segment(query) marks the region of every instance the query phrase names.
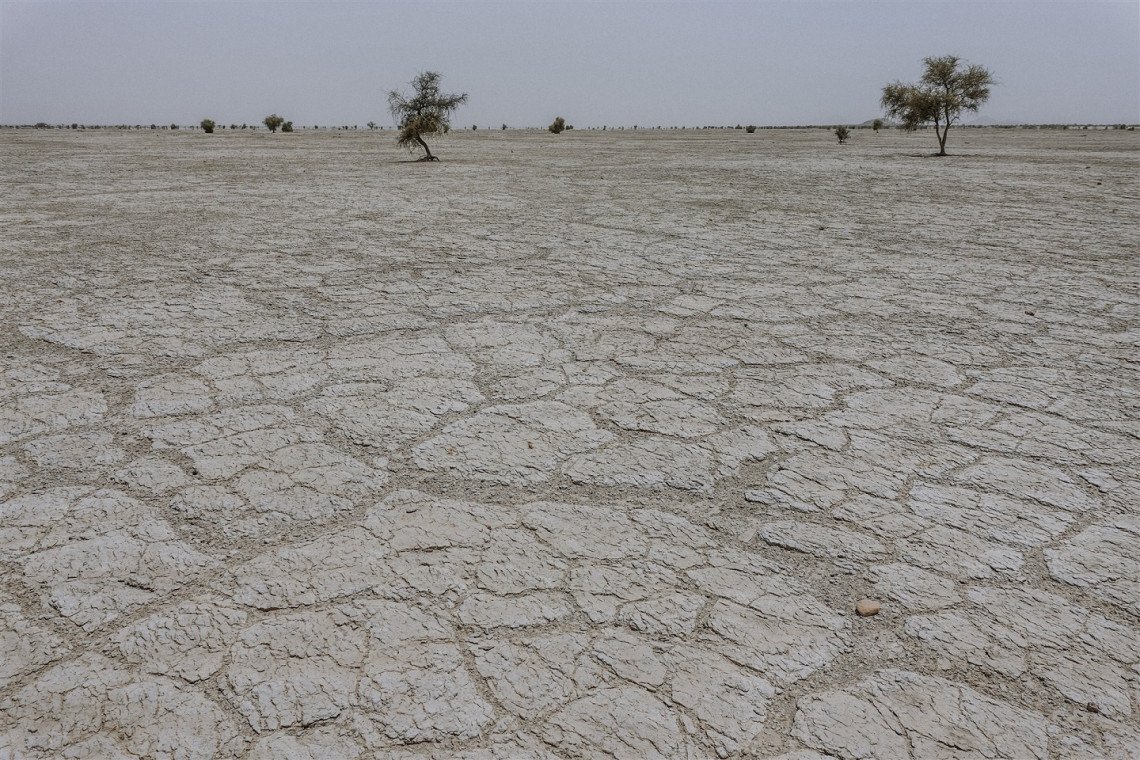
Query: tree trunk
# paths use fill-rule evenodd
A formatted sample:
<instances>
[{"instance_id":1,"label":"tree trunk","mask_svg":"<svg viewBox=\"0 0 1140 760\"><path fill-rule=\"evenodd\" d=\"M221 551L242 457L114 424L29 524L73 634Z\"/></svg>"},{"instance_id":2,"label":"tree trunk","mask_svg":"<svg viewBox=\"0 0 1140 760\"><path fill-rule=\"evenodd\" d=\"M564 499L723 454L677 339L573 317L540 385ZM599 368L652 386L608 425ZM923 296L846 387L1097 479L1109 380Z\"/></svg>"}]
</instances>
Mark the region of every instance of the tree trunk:
<instances>
[{"instance_id":1,"label":"tree trunk","mask_svg":"<svg viewBox=\"0 0 1140 760\"><path fill-rule=\"evenodd\" d=\"M936 134L936 138L939 144L940 150L937 156L946 156L944 147L945 141L944 132L942 128L941 119L936 115L934 119L934 123Z\"/></svg>"},{"instance_id":2,"label":"tree trunk","mask_svg":"<svg viewBox=\"0 0 1140 760\"><path fill-rule=\"evenodd\" d=\"M945 126L939 138L940 149L939 156L946 156L945 144L947 139L949 129L951 125L951 117L948 106L944 107L945 119Z\"/></svg>"},{"instance_id":3,"label":"tree trunk","mask_svg":"<svg viewBox=\"0 0 1140 760\"><path fill-rule=\"evenodd\" d=\"M424 149L426 154L423 160L433 161L438 160L431 152L429 147L425 141L418 135L416 135L415 139Z\"/></svg>"}]
</instances>

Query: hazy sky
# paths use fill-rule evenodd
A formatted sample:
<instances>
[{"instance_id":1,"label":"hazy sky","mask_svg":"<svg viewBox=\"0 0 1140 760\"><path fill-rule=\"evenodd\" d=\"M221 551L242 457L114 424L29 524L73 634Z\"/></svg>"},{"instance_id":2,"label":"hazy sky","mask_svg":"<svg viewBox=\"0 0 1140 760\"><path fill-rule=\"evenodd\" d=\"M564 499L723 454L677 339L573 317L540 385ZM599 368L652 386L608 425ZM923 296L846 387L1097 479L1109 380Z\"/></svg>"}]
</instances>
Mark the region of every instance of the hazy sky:
<instances>
[{"instance_id":1,"label":"hazy sky","mask_svg":"<svg viewBox=\"0 0 1140 760\"><path fill-rule=\"evenodd\" d=\"M1000 121L1051 122L1137 122L1140 118L1140 2L1121 2L918 2L539 2L15 2L0 0L0 122L195 123L208 115L221 123L254 122L275 111L300 124L390 123L384 94L426 68L443 72L446 90L469 92L471 102L456 115L456 124L542 126L559 114L575 125L641 125L857 123L880 114L877 103L883 83L918 78L921 57L952 52L993 69L1000 83L980 117Z\"/></svg>"}]
</instances>

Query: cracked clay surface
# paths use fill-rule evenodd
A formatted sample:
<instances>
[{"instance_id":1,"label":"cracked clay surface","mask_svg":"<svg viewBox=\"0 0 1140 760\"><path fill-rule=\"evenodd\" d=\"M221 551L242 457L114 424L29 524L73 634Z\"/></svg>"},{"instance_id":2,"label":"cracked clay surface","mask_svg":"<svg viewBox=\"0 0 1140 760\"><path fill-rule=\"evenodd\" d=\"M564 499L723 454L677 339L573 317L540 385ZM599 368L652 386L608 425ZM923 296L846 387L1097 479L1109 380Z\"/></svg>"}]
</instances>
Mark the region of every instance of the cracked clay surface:
<instances>
[{"instance_id":1,"label":"cracked clay surface","mask_svg":"<svg viewBox=\"0 0 1140 760\"><path fill-rule=\"evenodd\" d=\"M400 163L389 132L265 134L6 132L0 135L0 270L0 757L33 760L668 758L1115 760L1140 756L1140 439L1137 140L1133 132L958 130L951 159L929 159L931 135L862 131L843 149L824 130L784 132L458 133L439 145L439 165ZM861 598L882 602L876 617L854 615Z\"/></svg>"}]
</instances>

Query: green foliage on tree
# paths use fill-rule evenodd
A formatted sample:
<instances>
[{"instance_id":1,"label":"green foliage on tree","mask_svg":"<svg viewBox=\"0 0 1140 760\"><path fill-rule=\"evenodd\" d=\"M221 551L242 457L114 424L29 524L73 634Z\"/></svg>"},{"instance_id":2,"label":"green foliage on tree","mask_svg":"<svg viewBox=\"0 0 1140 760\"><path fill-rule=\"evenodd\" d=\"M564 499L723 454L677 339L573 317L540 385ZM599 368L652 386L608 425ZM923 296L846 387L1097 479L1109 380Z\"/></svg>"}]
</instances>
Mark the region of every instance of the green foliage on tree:
<instances>
[{"instance_id":1,"label":"green foliage on tree","mask_svg":"<svg viewBox=\"0 0 1140 760\"><path fill-rule=\"evenodd\" d=\"M204 119L200 122L200 126L204 132L209 133L207 134L213 133L216 125L213 119Z\"/></svg>"},{"instance_id":2,"label":"green foliage on tree","mask_svg":"<svg viewBox=\"0 0 1140 760\"><path fill-rule=\"evenodd\" d=\"M388 97L389 108L398 125L397 144L412 150L419 146L426 154L418 160L425 161L437 161L424 138L447 133L450 129L450 116L459 106L467 102L467 94L445 94L440 89L441 74L431 71L424 71L411 80L412 93L409 97L399 90L392 90Z\"/></svg>"},{"instance_id":3,"label":"green foliage on tree","mask_svg":"<svg viewBox=\"0 0 1140 760\"><path fill-rule=\"evenodd\" d=\"M847 141L850 135L850 129L846 126L842 125L835 127L834 132L838 140L839 145L846 144Z\"/></svg>"},{"instance_id":4,"label":"green foliage on tree","mask_svg":"<svg viewBox=\"0 0 1140 760\"><path fill-rule=\"evenodd\" d=\"M756 132L757 127L754 125L748 125L745 129L746 133L751 134Z\"/></svg>"},{"instance_id":5,"label":"green foliage on tree","mask_svg":"<svg viewBox=\"0 0 1140 760\"><path fill-rule=\"evenodd\" d=\"M284 118L276 114L272 114L264 118L263 122L271 133L275 133L279 127L283 125L285 121Z\"/></svg>"},{"instance_id":6,"label":"green foliage on tree","mask_svg":"<svg viewBox=\"0 0 1140 760\"><path fill-rule=\"evenodd\" d=\"M989 99L992 86L996 83L991 72L983 66L973 64L967 65L957 56L947 55L939 57L927 57L923 61L926 70L918 83L909 84L896 81L884 86L881 104L889 116L899 120L905 129L912 131L926 124L933 124L939 144L939 156L947 155L945 148L948 131L953 124L959 121L963 111L976 112L981 105Z\"/></svg>"},{"instance_id":7,"label":"green foliage on tree","mask_svg":"<svg viewBox=\"0 0 1140 760\"><path fill-rule=\"evenodd\" d=\"M877 133L884 125L884 120L877 118L873 120L871 126L873 131Z\"/></svg>"},{"instance_id":8,"label":"green foliage on tree","mask_svg":"<svg viewBox=\"0 0 1140 760\"><path fill-rule=\"evenodd\" d=\"M566 123L563 117L560 116L555 118L553 122L548 126L548 130L552 133L559 134L566 128Z\"/></svg>"},{"instance_id":9,"label":"green foliage on tree","mask_svg":"<svg viewBox=\"0 0 1140 760\"><path fill-rule=\"evenodd\" d=\"M294 132L293 122L289 121L285 121L281 126L281 131L284 133L290 133Z\"/></svg>"}]
</instances>

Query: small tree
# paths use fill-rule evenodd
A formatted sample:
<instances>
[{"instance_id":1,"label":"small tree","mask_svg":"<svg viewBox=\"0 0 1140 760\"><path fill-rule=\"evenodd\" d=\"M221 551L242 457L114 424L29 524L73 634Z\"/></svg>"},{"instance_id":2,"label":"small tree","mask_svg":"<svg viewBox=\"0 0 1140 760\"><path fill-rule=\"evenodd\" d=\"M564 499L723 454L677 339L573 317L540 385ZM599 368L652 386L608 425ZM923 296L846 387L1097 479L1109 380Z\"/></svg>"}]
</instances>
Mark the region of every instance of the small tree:
<instances>
[{"instance_id":1,"label":"small tree","mask_svg":"<svg viewBox=\"0 0 1140 760\"><path fill-rule=\"evenodd\" d=\"M411 82L413 92L410 98L398 90L390 91L388 98L389 108L396 121L398 130L397 143L402 146L413 150L417 145L426 152L421 161L437 161L424 138L447 133L450 129L450 114L467 101L467 94L445 94L440 91L441 74L431 71L425 71L417 75Z\"/></svg>"},{"instance_id":2,"label":"small tree","mask_svg":"<svg viewBox=\"0 0 1140 760\"><path fill-rule=\"evenodd\" d=\"M756 132L757 127L754 125L748 125L745 129L746 133L751 134Z\"/></svg>"},{"instance_id":3,"label":"small tree","mask_svg":"<svg viewBox=\"0 0 1140 760\"><path fill-rule=\"evenodd\" d=\"M875 118L872 123L871 126L874 132L878 133L880 129L884 126L883 120L879 118Z\"/></svg>"},{"instance_id":4,"label":"small tree","mask_svg":"<svg viewBox=\"0 0 1140 760\"><path fill-rule=\"evenodd\" d=\"M208 133L213 133L216 125L214 121L208 118L203 120L199 123L204 132Z\"/></svg>"},{"instance_id":5,"label":"small tree","mask_svg":"<svg viewBox=\"0 0 1140 760\"><path fill-rule=\"evenodd\" d=\"M285 121L284 118L276 114L272 114L264 118L263 122L271 133L275 133L279 127L281 127Z\"/></svg>"},{"instance_id":6,"label":"small tree","mask_svg":"<svg viewBox=\"0 0 1140 760\"><path fill-rule=\"evenodd\" d=\"M170 129L173 130L178 130L179 128L179 126L177 124L173 123L170 125Z\"/></svg>"},{"instance_id":7,"label":"small tree","mask_svg":"<svg viewBox=\"0 0 1140 760\"><path fill-rule=\"evenodd\" d=\"M560 134L566 127L565 119L560 116L555 118L553 122L548 127L548 129L551 133Z\"/></svg>"},{"instance_id":8,"label":"small tree","mask_svg":"<svg viewBox=\"0 0 1140 760\"><path fill-rule=\"evenodd\" d=\"M369 130L375 130L377 126L376 122L370 121L366 125Z\"/></svg>"},{"instance_id":9,"label":"small tree","mask_svg":"<svg viewBox=\"0 0 1140 760\"><path fill-rule=\"evenodd\" d=\"M501 127L502 130L504 131L508 129L508 128L507 124L503 123Z\"/></svg>"},{"instance_id":10,"label":"small tree","mask_svg":"<svg viewBox=\"0 0 1140 760\"><path fill-rule=\"evenodd\" d=\"M848 127L841 125L835 128L834 132L838 140L838 143L842 145L846 143L850 135L850 131Z\"/></svg>"},{"instance_id":11,"label":"small tree","mask_svg":"<svg viewBox=\"0 0 1140 760\"><path fill-rule=\"evenodd\" d=\"M289 121L285 121L280 128L283 133L290 133L294 132L293 122Z\"/></svg>"},{"instance_id":12,"label":"small tree","mask_svg":"<svg viewBox=\"0 0 1140 760\"><path fill-rule=\"evenodd\" d=\"M884 87L881 102L888 115L901 121L904 128L911 131L924 124L933 123L940 148L938 156L947 156L945 145L949 128L959 120L963 111L975 112L990 97L990 89L995 83L992 73L980 65L965 65L958 56L948 55L940 57L928 57L923 60L925 72L917 84L894 82Z\"/></svg>"}]
</instances>

